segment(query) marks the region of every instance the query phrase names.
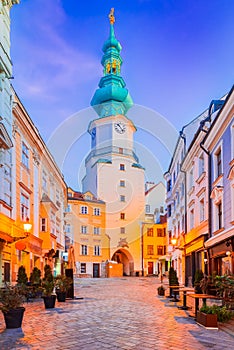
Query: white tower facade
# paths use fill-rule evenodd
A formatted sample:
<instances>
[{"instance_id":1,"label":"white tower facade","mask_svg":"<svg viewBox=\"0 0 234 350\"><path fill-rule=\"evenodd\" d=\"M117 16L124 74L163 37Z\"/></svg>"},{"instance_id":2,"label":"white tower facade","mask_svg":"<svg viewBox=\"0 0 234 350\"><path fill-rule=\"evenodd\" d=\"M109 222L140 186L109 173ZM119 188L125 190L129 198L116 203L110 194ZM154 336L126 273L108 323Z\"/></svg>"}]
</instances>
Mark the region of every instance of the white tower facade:
<instances>
[{"instance_id":1,"label":"white tower facade","mask_svg":"<svg viewBox=\"0 0 234 350\"><path fill-rule=\"evenodd\" d=\"M115 39L113 24L111 21L110 26L110 35L103 48L104 54L102 61L104 69L104 76L100 79L99 88L95 93L93 98L91 104L100 117L90 123L88 130L91 136L91 150L86 160L86 175L83 180L83 192L90 191L98 198L106 202L106 232L110 237L110 255L112 259L123 264L123 271L125 275L141 274L143 260L140 224L144 219L145 198L144 183L144 169L140 164L137 156L134 151L134 143L133 136L136 131L136 128L131 120L127 118L126 113L128 109L132 106L132 101L124 82L120 74L120 68L122 60L119 54L121 49L120 43Z\"/></svg>"}]
</instances>

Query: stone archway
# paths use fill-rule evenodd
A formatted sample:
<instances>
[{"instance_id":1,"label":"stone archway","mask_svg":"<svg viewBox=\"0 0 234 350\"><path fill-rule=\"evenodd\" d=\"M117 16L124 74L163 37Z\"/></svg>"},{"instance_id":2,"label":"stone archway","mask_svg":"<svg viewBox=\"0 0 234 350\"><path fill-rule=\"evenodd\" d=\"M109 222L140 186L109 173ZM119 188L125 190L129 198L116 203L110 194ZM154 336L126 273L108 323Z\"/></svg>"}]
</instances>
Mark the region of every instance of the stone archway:
<instances>
[{"instance_id":1,"label":"stone archway","mask_svg":"<svg viewBox=\"0 0 234 350\"><path fill-rule=\"evenodd\" d=\"M134 261L132 255L126 250L122 248L123 249L118 249L113 255L111 260L123 264L123 275L126 276L133 276L134 274Z\"/></svg>"}]
</instances>

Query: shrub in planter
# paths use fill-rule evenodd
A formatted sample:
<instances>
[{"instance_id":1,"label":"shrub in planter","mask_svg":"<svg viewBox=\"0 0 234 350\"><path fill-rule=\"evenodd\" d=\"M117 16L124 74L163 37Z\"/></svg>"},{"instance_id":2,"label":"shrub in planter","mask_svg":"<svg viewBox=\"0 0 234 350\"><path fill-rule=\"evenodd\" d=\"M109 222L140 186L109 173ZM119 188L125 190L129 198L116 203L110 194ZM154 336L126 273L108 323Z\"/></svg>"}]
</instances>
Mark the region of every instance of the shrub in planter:
<instances>
[{"instance_id":1,"label":"shrub in planter","mask_svg":"<svg viewBox=\"0 0 234 350\"><path fill-rule=\"evenodd\" d=\"M19 286L15 286L15 287L9 285L5 285L5 287L0 289L0 309L3 313L5 321L6 327L7 329L16 328L20 328L22 324L23 317L25 309L22 305L25 299L24 293L24 289L23 288Z\"/></svg>"},{"instance_id":2,"label":"shrub in planter","mask_svg":"<svg viewBox=\"0 0 234 350\"><path fill-rule=\"evenodd\" d=\"M169 272L169 277L168 275L169 281L169 285L172 286L178 286L179 284L177 274L173 267L170 267ZM170 289L170 297L174 297L172 295L172 289Z\"/></svg>"},{"instance_id":3,"label":"shrub in planter","mask_svg":"<svg viewBox=\"0 0 234 350\"><path fill-rule=\"evenodd\" d=\"M51 269L49 265L45 265L44 270L45 273L44 276L42 283L43 291L42 296L44 300L45 309L46 308L54 308L56 299L56 295L54 292L55 284L55 280L52 274L52 273Z\"/></svg>"},{"instance_id":4,"label":"shrub in planter","mask_svg":"<svg viewBox=\"0 0 234 350\"><path fill-rule=\"evenodd\" d=\"M201 294L202 293L202 289L200 285L200 284L204 277L204 274L202 270L198 269L197 269L195 273L194 284L195 293L197 294Z\"/></svg>"},{"instance_id":5,"label":"shrub in planter","mask_svg":"<svg viewBox=\"0 0 234 350\"><path fill-rule=\"evenodd\" d=\"M162 285L157 288L158 292L158 295L163 296L165 295L165 289Z\"/></svg>"},{"instance_id":6,"label":"shrub in planter","mask_svg":"<svg viewBox=\"0 0 234 350\"><path fill-rule=\"evenodd\" d=\"M66 294L70 286L73 282L71 278L64 275L57 275L55 279L55 285L57 297L57 300L61 302L65 302L66 298Z\"/></svg>"},{"instance_id":7,"label":"shrub in planter","mask_svg":"<svg viewBox=\"0 0 234 350\"><path fill-rule=\"evenodd\" d=\"M39 286L41 285L41 273L40 269L39 269L36 267L34 267L30 275L30 279L29 279L32 285Z\"/></svg>"},{"instance_id":8,"label":"shrub in planter","mask_svg":"<svg viewBox=\"0 0 234 350\"><path fill-rule=\"evenodd\" d=\"M214 305L210 306L204 305L206 306L202 306L199 311L209 315L217 315L217 321L220 322L225 322L231 319L233 315L231 311L226 308L226 306L222 306Z\"/></svg>"},{"instance_id":9,"label":"shrub in planter","mask_svg":"<svg viewBox=\"0 0 234 350\"><path fill-rule=\"evenodd\" d=\"M215 279L215 285L217 289L217 294L221 297L223 298L223 302L226 307L232 309L234 304L234 275L224 275L222 276L216 276Z\"/></svg>"},{"instance_id":10,"label":"shrub in planter","mask_svg":"<svg viewBox=\"0 0 234 350\"><path fill-rule=\"evenodd\" d=\"M26 286L28 281L28 277L26 273L25 267L24 266L20 266L18 270L17 281L18 284L24 285Z\"/></svg>"}]
</instances>

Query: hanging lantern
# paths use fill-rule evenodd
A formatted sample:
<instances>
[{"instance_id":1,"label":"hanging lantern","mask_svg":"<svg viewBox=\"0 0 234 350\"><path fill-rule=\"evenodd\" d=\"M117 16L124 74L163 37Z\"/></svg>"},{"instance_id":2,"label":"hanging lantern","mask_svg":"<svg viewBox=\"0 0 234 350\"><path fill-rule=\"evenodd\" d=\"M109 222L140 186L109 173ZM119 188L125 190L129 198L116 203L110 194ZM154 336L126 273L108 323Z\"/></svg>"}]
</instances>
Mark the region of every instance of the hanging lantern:
<instances>
[{"instance_id":1,"label":"hanging lantern","mask_svg":"<svg viewBox=\"0 0 234 350\"><path fill-rule=\"evenodd\" d=\"M15 248L18 250L22 251L25 250L26 246L26 243L22 241L17 241L15 244Z\"/></svg>"}]
</instances>

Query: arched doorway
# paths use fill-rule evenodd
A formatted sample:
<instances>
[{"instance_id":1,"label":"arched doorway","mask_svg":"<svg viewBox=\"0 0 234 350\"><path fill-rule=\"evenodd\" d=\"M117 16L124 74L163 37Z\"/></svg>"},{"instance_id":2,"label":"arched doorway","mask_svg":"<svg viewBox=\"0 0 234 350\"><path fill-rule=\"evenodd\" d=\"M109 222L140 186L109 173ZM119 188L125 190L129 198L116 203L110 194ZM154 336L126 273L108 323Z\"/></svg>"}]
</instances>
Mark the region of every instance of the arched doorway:
<instances>
[{"instance_id":1,"label":"arched doorway","mask_svg":"<svg viewBox=\"0 0 234 350\"><path fill-rule=\"evenodd\" d=\"M127 250L123 249L118 249L113 255L111 260L123 264L123 275L126 276L133 276L134 274L134 263L133 259L131 255Z\"/></svg>"}]
</instances>

